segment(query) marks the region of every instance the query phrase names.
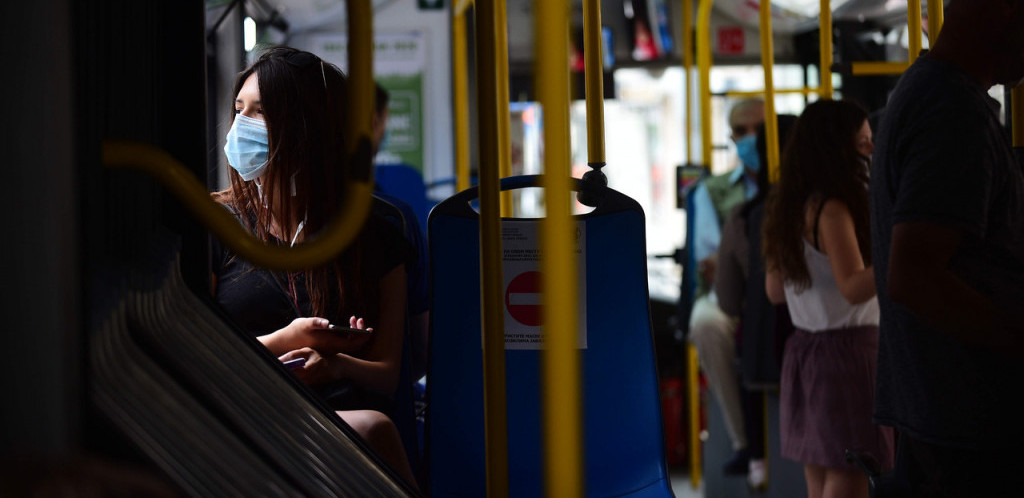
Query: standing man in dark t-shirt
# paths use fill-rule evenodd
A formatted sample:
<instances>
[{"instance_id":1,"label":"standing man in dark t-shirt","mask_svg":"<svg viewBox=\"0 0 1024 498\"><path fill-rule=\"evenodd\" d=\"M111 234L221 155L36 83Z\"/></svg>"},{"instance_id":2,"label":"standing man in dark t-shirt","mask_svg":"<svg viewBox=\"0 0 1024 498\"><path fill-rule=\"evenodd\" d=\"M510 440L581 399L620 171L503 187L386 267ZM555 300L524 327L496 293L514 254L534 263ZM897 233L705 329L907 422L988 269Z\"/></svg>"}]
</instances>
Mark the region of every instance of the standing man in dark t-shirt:
<instances>
[{"instance_id":1,"label":"standing man in dark t-shirt","mask_svg":"<svg viewBox=\"0 0 1024 498\"><path fill-rule=\"evenodd\" d=\"M954 0L949 6L941 35L931 52L917 60L902 77L892 95L878 131L871 182L872 249L881 315L875 414L876 423L898 427L900 434L895 472L910 482L917 496L1002 496L1021 485L1016 476L1024 467L1024 312L1024 177L999 118L999 104L986 94L995 83L1013 87L1024 78L1024 0Z\"/></svg>"}]
</instances>

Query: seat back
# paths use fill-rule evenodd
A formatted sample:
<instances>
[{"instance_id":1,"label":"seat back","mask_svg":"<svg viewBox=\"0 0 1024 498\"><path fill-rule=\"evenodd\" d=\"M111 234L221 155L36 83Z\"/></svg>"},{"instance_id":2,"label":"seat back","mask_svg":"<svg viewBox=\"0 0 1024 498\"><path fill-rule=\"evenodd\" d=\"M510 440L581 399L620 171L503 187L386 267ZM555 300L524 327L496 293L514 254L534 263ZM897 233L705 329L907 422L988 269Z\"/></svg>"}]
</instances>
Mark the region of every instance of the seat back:
<instances>
[{"instance_id":1,"label":"seat back","mask_svg":"<svg viewBox=\"0 0 1024 498\"><path fill-rule=\"evenodd\" d=\"M592 213L575 217L585 241L584 287L580 294L585 313L586 347L581 351L585 484L588 496L672 496L667 477L657 375L649 314L644 213L635 201L611 189L601 188L602 201ZM477 196L475 187L445 200L432 211L428 222L432 283L431 345L428 390L427 445L431 496L482 496L485 491L485 475L478 216L469 204ZM540 367L540 349L506 349L506 375L510 496L538 496L543 494L543 472ZM505 178L502 182L502 190L536 186L539 176ZM506 292L506 326L510 300ZM536 219L515 222L538 224Z\"/></svg>"},{"instance_id":2,"label":"seat back","mask_svg":"<svg viewBox=\"0 0 1024 498\"><path fill-rule=\"evenodd\" d=\"M415 213L420 226L425 226L427 216L430 210L430 202L427 197L424 179L420 172L411 166L404 164L382 164L376 166L374 172L376 185L383 192L396 197L408 203Z\"/></svg>"},{"instance_id":3,"label":"seat back","mask_svg":"<svg viewBox=\"0 0 1024 498\"><path fill-rule=\"evenodd\" d=\"M402 354L398 386L394 394L394 411L388 414L396 426L403 444L410 466L414 473L419 471L421 454L415 412L415 398L414 385L417 379L414 374L413 359L415 344L411 331L410 315L407 311L404 327ZM407 215L400 206L386 196L375 194L372 201L372 209L374 213L388 220L408 239L407 228L415 221L407 219Z\"/></svg>"}]
</instances>

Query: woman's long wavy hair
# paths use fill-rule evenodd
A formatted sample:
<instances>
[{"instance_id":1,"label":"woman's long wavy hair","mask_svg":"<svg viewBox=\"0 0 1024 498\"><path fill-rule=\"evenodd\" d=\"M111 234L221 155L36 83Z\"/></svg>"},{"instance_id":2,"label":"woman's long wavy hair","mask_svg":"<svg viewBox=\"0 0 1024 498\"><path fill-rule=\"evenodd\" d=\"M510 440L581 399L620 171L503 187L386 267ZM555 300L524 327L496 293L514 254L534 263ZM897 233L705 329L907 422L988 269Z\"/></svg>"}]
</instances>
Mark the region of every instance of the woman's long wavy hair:
<instances>
[{"instance_id":1,"label":"woman's long wavy hair","mask_svg":"<svg viewBox=\"0 0 1024 498\"><path fill-rule=\"evenodd\" d=\"M304 221L303 233L307 236L319 233L338 213L351 166L344 140L349 125L346 98L349 87L346 77L337 67L310 53L287 47L275 47L264 53L238 76L232 93L237 96L248 76L256 73L263 116L267 126L269 147L268 166L261 178L262 199L254 181L245 182L233 168L228 167L230 188L212 194L213 198L235 210L253 235L263 241L288 244L298 229L299 222ZM360 275L360 260L364 250L361 237L357 237L350 247L334 262L303 272L314 315L323 317L349 309L375 324L377 316L376 299L365 300L364 296L376 296L378 283ZM270 233L271 219L279 224L282 241ZM294 275L288 274L289 284Z\"/></svg>"},{"instance_id":2,"label":"woman's long wavy hair","mask_svg":"<svg viewBox=\"0 0 1024 498\"><path fill-rule=\"evenodd\" d=\"M858 245L866 264L870 264L869 211L867 184L868 180L868 166L856 147L856 136L868 118L866 111L856 104L843 101L822 100L808 105L797 121L783 155L779 180L769 196L763 228L763 253L768 270L779 271L783 279L796 283L798 288L806 288L810 283L810 277L804 255L805 212L810 201L816 205L830 198L845 203L853 218Z\"/></svg>"}]
</instances>

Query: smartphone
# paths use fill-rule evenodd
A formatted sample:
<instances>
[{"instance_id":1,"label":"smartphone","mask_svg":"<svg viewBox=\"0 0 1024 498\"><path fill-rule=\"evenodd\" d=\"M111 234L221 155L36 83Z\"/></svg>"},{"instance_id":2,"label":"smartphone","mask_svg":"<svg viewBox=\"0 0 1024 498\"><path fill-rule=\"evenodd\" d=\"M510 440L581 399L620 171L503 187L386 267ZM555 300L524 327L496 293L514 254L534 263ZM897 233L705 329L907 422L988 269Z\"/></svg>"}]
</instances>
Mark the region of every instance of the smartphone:
<instances>
[{"instance_id":1,"label":"smartphone","mask_svg":"<svg viewBox=\"0 0 1024 498\"><path fill-rule=\"evenodd\" d=\"M283 364L286 367L291 370L295 370L304 367L307 359L299 357L301 358L297 358L290 360L284 361Z\"/></svg>"},{"instance_id":2,"label":"smartphone","mask_svg":"<svg viewBox=\"0 0 1024 498\"><path fill-rule=\"evenodd\" d=\"M336 332L340 334L347 334L351 333L360 334L372 334L372 330L354 328L346 326L342 326L333 324L328 325L328 329Z\"/></svg>"}]
</instances>

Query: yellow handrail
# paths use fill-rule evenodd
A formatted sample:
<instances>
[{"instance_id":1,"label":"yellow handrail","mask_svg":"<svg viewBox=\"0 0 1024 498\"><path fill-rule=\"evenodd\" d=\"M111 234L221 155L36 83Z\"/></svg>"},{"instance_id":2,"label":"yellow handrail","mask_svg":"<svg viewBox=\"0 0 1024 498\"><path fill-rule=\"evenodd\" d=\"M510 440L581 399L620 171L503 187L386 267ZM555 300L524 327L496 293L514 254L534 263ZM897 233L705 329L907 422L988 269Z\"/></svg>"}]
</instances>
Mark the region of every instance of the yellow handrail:
<instances>
[{"instance_id":1,"label":"yellow handrail","mask_svg":"<svg viewBox=\"0 0 1024 498\"><path fill-rule=\"evenodd\" d=\"M485 435L487 496L493 498L508 496L508 457L503 294L502 243L500 235L500 214L498 158L500 153L496 54L496 17L495 0L476 0L476 46L478 125L480 160L479 175L481 288Z\"/></svg>"},{"instance_id":2,"label":"yellow handrail","mask_svg":"<svg viewBox=\"0 0 1024 498\"><path fill-rule=\"evenodd\" d=\"M507 8L505 0L495 0L496 29L495 34L495 52L497 77L498 129L499 149L498 165L499 177L504 178L512 175L511 166L511 156L509 78L507 19ZM513 200L511 191L501 191L500 196L500 215L509 217L513 216Z\"/></svg>"},{"instance_id":3,"label":"yellow handrail","mask_svg":"<svg viewBox=\"0 0 1024 498\"><path fill-rule=\"evenodd\" d=\"M944 15L943 0L928 0L927 8L928 18L928 34L930 47L933 47L937 39L943 23Z\"/></svg>"},{"instance_id":4,"label":"yellow handrail","mask_svg":"<svg viewBox=\"0 0 1024 498\"><path fill-rule=\"evenodd\" d=\"M833 87L831 70L833 59L832 27L833 27L830 3L830 0L820 0L819 29L819 39L820 61L819 70L819 97L822 99L832 99L834 91Z\"/></svg>"},{"instance_id":5,"label":"yellow handrail","mask_svg":"<svg viewBox=\"0 0 1024 498\"><path fill-rule=\"evenodd\" d=\"M102 162L106 168L133 168L151 175L173 194L215 236L240 257L258 266L275 270L300 270L312 268L330 261L355 238L368 212L373 189L371 183L351 182L345 195L338 219L329 225L327 229L312 242L299 244L291 248L267 244L253 236L222 206L213 201L204 187L187 168L163 150L148 144L126 141L104 140L101 147Z\"/></svg>"},{"instance_id":6,"label":"yellow handrail","mask_svg":"<svg viewBox=\"0 0 1024 498\"><path fill-rule=\"evenodd\" d=\"M707 169L711 171L711 152L712 148L711 129L711 116L710 73L712 59L711 48L710 18L713 0L699 0L696 35L699 85L699 94L701 109L702 162Z\"/></svg>"},{"instance_id":7,"label":"yellow handrail","mask_svg":"<svg viewBox=\"0 0 1024 498\"><path fill-rule=\"evenodd\" d=\"M197 217L201 223L229 248L241 257L256 265L273 270L302 270L322 265L337 256L357 235L369 211L373 190L372 181L349 181L338 216L315 240L288 248L267 244L248 233L228 211L211 199L206 189L185 167L166 152L152 145L132 141L104 140L101 146L101 160L106 168L133 168L149 174L154 177ZM350 35L349 54L352 92L349 96L352 122L351 131L345 138L350 151L354 152L362 141L368 144L373 103L372 59L370 55L372 43L372 15L369 0L351 0L347 3Z\"/></svg>"},{"instance_id":8,"label":"yellow handrail","mask_svg":"<svg viewBox=\"0 0 1024 498\"><path fill-rule=\"evenodd\" d=\"M1013 147L1024 147L1024 85L1019 85L1011 91L1011 104L1012 114L1011 118L1012 138Z\"/></svg>"},{"instance_id":9,"label":"yellow handrail","mask_svg":"<svg viewBox=\"0 0 1024 498\"><path fill-rule=\"evenodd\" d=\"M370 0L348 0L346 6L348 11L347 22L349 40L348 55L351 90L348 96L351 119L355 125L351 127L352 133L347 142L350 151L355 151L360 138L372 138L372 119L374 108L373 54L372 11Z\"/></svg>"},{"instance_id":10,"label":"yellow handrail","mask_svg":"<svg viewBox=\"0 0 1024 498\"><path fill-rule=\"evenodd\" d=\"M901 75L909 66L910 62L869 62L860 61L851 63L851 75L856 76L885 75Z\"/></svg>"},{"instance_id":11,"label":"yellow handrail","mask_svg":"<svg viewBox=\"0 0 1024 498\"><path fill-rule=\"evenodd\" d=\"M587 126L588 134L588 162L592 165L605 165L604 111L603 102L603 87L602 28L600 0L585 0L583 5L584 23L585 88L586 92Z\"/></svg>"},{"instance_id":12,"label":"yellow handrail","mask_svg":"<svg viewBox=\"0 0 1024 498\"><path fill-rule=\"evenodd\" d=\"M540 225L542 287L543 303L542 310L544 346L542 356L545 480L546 496L564 498L582 497L584 489L582 447L580 368L577 315L573 312L551 312L551 310L577 310L577 267L573 248L569 172L570 157L569 142L569 70L567 62L569 34L569 6L567 0L546 0L534 3L535 33L544 35L543 44L538 37L536 44L536 88L544 115L544 170L543 181L546 215Z\"/></svg>"},{"instance_id":13,"label":"yellow handrail","mask_svg":"<svg viewBox=\"0 0 1024 498\"><path fill-rule=\"evenodd\" d=\"M804 87L803 88L783 89L777 89L773 92L776 94L806 94L816 93L821 94L822 88ZM720 94L729 97L760 97L765 95L765 91L763 90L742 91L736 90L730 90Z\"/></svg>"},{"instance_id":14,"label":"yellow handrail","mask_svg":"<svg viewBox=\"0 0 1024 498\"><path fill-rule=\"evenodd\" d=\"M466 17L465 10L471 2L465 1L453 8L452 31L453 110L454 128L455 164L456 192L462 191L469 188L470 184L469 107L467 48Z\"/></svg>"},{"instance_id":15,"label":"yellow handrail","mask_svg":"<svg viewBox=\"0 0 1024 498\"><path fill-rule=\"evenodd\" d=\"M771 2L761 1L760 8L761 59L763 68L765 95L764 103L765 109L765 132L767 164L770 180L778 179L779 160L777 120L775 111L773 73L774 62L773 31L771 19Z\"/></svg>"}]
</instances>

